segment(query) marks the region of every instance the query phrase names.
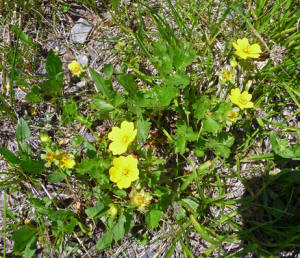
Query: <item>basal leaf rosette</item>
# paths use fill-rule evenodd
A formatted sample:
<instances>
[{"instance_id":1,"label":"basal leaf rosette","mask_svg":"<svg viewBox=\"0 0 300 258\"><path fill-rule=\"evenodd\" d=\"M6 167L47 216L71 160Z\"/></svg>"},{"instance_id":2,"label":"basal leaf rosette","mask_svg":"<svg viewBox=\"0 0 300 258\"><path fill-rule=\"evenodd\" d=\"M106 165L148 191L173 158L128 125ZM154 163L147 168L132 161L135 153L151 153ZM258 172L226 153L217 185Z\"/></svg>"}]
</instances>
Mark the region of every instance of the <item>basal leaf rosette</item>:
<instances>
[{"instance_id":1,"label":"basal leaf rosette","mask_svg":"<svg viewBox=\"0 0 300 258\"><path fill-rule=\"evenodd\" d=\"M236 50L235 54L241 58L243 59L252 58L258 58L262 52L260 47L258 44L254 44L250 45L248 39L246 38L242 38L244 39L238 39L237 42L235 42L234 41L233 46Z\"/></svg>"},{"instance_id":2,"label":"basal leaf rosette","mask_svg":"<svg viewBox=\"0 0 300 258\"><path fill-rule=\"evenodd\" d=\"M112 141L110 145L109 146L109 150L112 151L113 155L118 155L122 154L126 152L128 147L134 140L137 134L137 129L134 129L134 125L133 122L123 121L120 127L113 127L111 132L108 135L108 139Z\"/></svg>"},{"instance_id":3,"label":"basal leaf rosette","mask_svg":"<svg viewBox=\"0 0 300 258\"><path fill-rule=\"evenodd\" d=\"M117 183L118 188L122 189L123 188L128 188L130 187L132 182L136 181L139 177L139 171L137 166L138 162L138 160L131 155L125 157L123 156L117 157L119 158L114 158L113 163L113 167L111 167L109 171L110 179L112 182Z\"/></svg>"}]
</instances>

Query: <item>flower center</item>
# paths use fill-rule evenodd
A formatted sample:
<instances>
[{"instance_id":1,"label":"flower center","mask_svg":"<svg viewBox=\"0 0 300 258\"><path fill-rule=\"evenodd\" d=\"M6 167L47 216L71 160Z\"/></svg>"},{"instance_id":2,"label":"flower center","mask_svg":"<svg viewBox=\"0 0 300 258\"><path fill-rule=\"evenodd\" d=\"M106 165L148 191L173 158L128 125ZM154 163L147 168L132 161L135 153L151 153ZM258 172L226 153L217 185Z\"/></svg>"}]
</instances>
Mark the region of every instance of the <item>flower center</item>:
<instances>
[{"instance_id":1,"label":"flower center","mask_svg":"<svg viewBox=\"0 0 300 258\"><path fill-rule=\"evenodd\" d=\"M127 176L129 173L129 169L125 168L124 168L122 172L123 176Z\"/></svg>"},{"instance_id":2,"label":"flower center","mask_svg":"<svg viewBox=\"0 0 300 258\"><path fill-rule=\"evenodd\" d=\"M128 144L129 138L129 137L130 136L126 135L122 137L122 143L124 144Z\"/></svg>"},{"instance_id":3,"label":"flower center","mask_svg":"<svg viewBox=\"0 0 300 258\"><path fill-rule=\"evenodd\" d=\"M240 96L239 101L242 105L246 105L248 102L248 101L244 96Z\"/></svg>"},{"instance_id":4,"label":"flower center","mask_svg":"<svg viewBox=\"0 0 300 258\"><path fill-rule=\"evenodd\" d=\"M136 204L137 206L141 206L146 203L146 201L144 197L142 196L138 196L136 199Z\"/></svg>"},{"instance_id":5,"label":"flower center","mask_svg":"<svg viewBox=\"0 0 300 258\"><path fill-rule=\"evenodd\" d=\"M243 50L244 53L248 54L249 52L249 47L245 47Z\"/></svg>"}]
</instances>

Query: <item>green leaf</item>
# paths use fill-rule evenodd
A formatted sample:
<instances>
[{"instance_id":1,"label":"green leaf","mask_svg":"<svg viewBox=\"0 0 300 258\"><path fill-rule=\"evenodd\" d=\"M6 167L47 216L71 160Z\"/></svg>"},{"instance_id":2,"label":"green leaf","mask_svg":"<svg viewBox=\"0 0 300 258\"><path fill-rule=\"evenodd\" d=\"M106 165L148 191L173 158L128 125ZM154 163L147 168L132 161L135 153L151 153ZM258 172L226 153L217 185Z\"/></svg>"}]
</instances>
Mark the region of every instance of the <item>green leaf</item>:
<instances>
[{"instance_id":1,"label":"green leaf","mask_svg":"<svg viewBox=\"0 0 300 258\"><path fill-rule=\"evenodd\" d=\"M62 181L66 178L65 177L61 172L54 172L52 173L48 176L48 180L52 183L57 183Z\"/></svg>"},{"instance_id":2,"label":"green leaf","mask_svg":"<svg viewBox=\"0 0 300 258\"><path fill-rule=\"evenodd\" d=\"M137 85L135 80L135 76L132 74L124 74L116 77L116 79L123 87L129 94L130 97L136 95L137 91Z\"/></svg>"},{"instance_id":3,"label":"green leaf","mask_svg":"<svg viewBox=\"0 0 300 258\"><path fill-rule=\"evenodd\" d=\"M114 227L112 229L113 239L116 241L122 240L124 237L125 233L125 229L124 225L126 221L126 217L123 215L121 215L118 221Z\"/></svg>"},{"instance_id":4,"label":"green leaf","mask_svg":"<svg viewBox=\"0 0 300 258\"><path fill-rule=\"evenodd\" d=\"M176 152L179 152L180 154L184 154L186 150L186 140L185 136L179 136L176 140L175 144L176 146Z\"/></svg>"},{"instance_id":5,"label":"green leaf","mask_svg":"<svg viewBox=\"0 0 300 258\"><path fill-rule=\"evenodd\" d=\"M96 109L96 110L101 113L99 114L104 114L108 113L114 109L113 105L110 105L112 104L106 102L102 99L98 97L96 97L93 102L92 102L90 106L91 106L92 109Z\"/></svg>"},{"instance_id":6,"label":"green leaf","mask_svg":"<svg viewBox=\"0 0 300 258\"><path fill-rule=\"evenodd\" d=\"M39 174L43 172L44 170L44 163L40 161L34 160L24 160L23 162L22 160L20 165L23 171L32 174Z\"/></svg>"},{"instance_id":7,"label":"green leaf","mask_svg":"<svg viewBox=\"0 0 300 258\"><path fill-rule=\"evenodd\" d=\"M199 206L199 203L195 200L197 199L191 198L185 198L181 200L184 204L185 203L192 212L196 212L196 211Z\"/></svg>"},{"instance_id":8,"label":"green leaf","mask_svg":"<svg viewBox=\"0 0 300 258\"><path fill-rule=\"evenodd\" d=\"M115 93L113 90L111 80L105 80L101 75L91 68L90 67L89 71L97 89L109 100L112 101L114 97Z\"/></svg>"},{"instance_id":9,"label":"green leaf","mask_svg":"<svg viewBox=\"0 0 300 258\"><path fill-rule=\"evenodd\" d=\"M101 238L97 241L96 246L97 249L101 251L102 250L110 246L113 240L113 235L111 231L106 231Z\"/></svg>"},{"instance_id":10,"label":"green leaf","mask_svg":"<svg viewBox=\"0 0 300 258\"><path fill-rule=\"evenodd\" d=\"M176 72L174 75L166 77L164 80L164 81L167 85L180 87L181 88L185 88L190 82L190 77L185 74L180 72Z\"/></svg>"},{"instance_id":11,"label":"green leaf","mask_svg":"<svg viewBox=\"0 0 300 258\"><path fill-rule=\"evenodd\" d=\"M270 140L274 151L276 154L284 158L292 158L294 157L294 153L292 149L288 144L288 143L287 139L283 139L281 140L276 134L276 133L271 132L270 136Z\"/></svg>"},{"instance_id":12,"label":"green leaf","mask_svg":"<svg viewBox=\"0 0 300 258\"><path fill-rule=\"evenodd\" d=\"M20 143L25 143L30 137L30 130L26 121L22 118L18 122L16 130L16 135L17 141L22 142Z\"/></svg>"},{"instance_id":13,"label":"green leaf","mask_svg":"<svg viewBox=\"0 0 300 258\"><path fill-rule=\"evenodd\" d=\"M54 54L53 50L50 50L47 56L46 63L46 67L45 67L49 77L54 80L58 81L58 82L62 83L63 79L63 76L62 63L60 59L57 55Z\"/></svg>"},{"instance_id":14,"label":"green leaf","mask_svg":"<svg viewBox=\"0 0 300 258\"><path fill-rule=\"evenodd\" d=\"M21 160L10 151L7 148L3 147L1 149L0 147L0 152L7 161L13 164L20 164Z\"/></svg>"},{"instance_id":15,"label":"green leaf","mask_svg":"<svg viewBox=\"0 0 300 258\"><path fill-rule=\"evenodd\" d=\"M195 229L200 235L203 239L212 244L216 244L216 241L213 239L211 237L205 227L200 224L196 219L194 216L195 215L190 215L190 218L193 225Z\"/></svg>"},{"instance_id":16,"label":"green leaf","mask_svg":"<svg viewBox=\"0 0 300 258\"><path fill-rule=\"evenodd\" d=\"M192 49L192 45L185 44L188 45L185 47L183 43L177 48L176 47L176 51L174 51L173 63L175 67L177 70L181 70L184 69L194 61L196 54L194 50Z\"/></svg>"},{"instance_id":17,"label":"green leaf","mask_svg":"<svg viewBox=\"0 0 300 258\"><path fill-rule=\"evenodd\" d=\"M147 140L148 136L148 133L150 129L151 125L151 122L150 124L149 119L145 120L141 117L137 122L136 126L137 130L137 140L143 143Z\"/></svg>"},{"instance_id":18,"label":"green leaf","mask_svg":"<svg viewBox=\"0 0 300 258\"><path fill-rule=\"evenodd\" d=\"M49 79L51 80L47 80L40 83L41 91L44 96L47 96L56 97L57 95L61 95L62 91L62 83L55 79Z\"/></svg>"},{"instance_id":19,"label":"green leaf","mask_svg":"<svg viewBox=\"0 0 300 258\"><path fill-rule=\"evenodd\" d=\"M110 79L113 73L114 69L112 65L113 64L105 64L103 70L102 70L106 78L106 79Z\"/></svg>"},{"instance_id":20,"label":"green leaf","mask_svg":"<svg viewBox=\"0 0 300 258\"><path fill-rule=\"evenodd\" d=\"M203 96L192 105L194 112L194 116L199 120L203 119L205 117L205 113L207 112L210 105L210 101L207 97Z\"/></svg>"},{"instance_id":21,"label":"green leaf","mask_svg":"<svg viewBox=\"0 0 300 258\"><path fill-rule=\"evenodd\" d=\"M222 127L222 125L217 122L209 116L206 116L203 120L203 130L208 131L206 132L210 132L214 134L215 134L221 131Z\"/></svg>"},{"instance_id":22,"label":"green leaf","mask_svg":"<svg viewBox=\"0 0 300 258\"><path fill-rule=\"evenodd\" d=\"M24 225L12 234L12 239L14 242L13 253L16 254L20 253L29 243L31 243L32 238L34 238L37 234L37 229L33 227L27 226L29 225Z\"/></svg>"},{"instance_id":23,"label":"green leaf","mask_svg":"<svg viewBox=\"0 0 300 258\"><path fill-rule=\"evenodd\" d=\"M178 93L178 89L176 87L169 85L165 85L167 86L156 86L154 89L155 92L157 96L158 101L161 106L169 106L172 100L176 97Z\"/></svg>"},{"instance_id":24,"label":"green leaf","mask_svg":"<svg viewBox=\"0 0 300 258\"><path fill-rule=\"evenodd\" d=\"M127 192L125 190L121 189L117 189L112 191L114 192L113 193L118 196L125 198L127 197Z\"/></svg>"},{"instance_id":25,"label":"green leaf","mask_svg":"<svg viewBox=\"0 0 300 258\"><path fill-rule=\"evenodd\" d=\"M31 258L35 253L37 248L36 244L37 240L38 237L36 236L32 237L31 239L26 246L26 247L23 253L23 257L27 258Z\"/></svg>"},{"instance_id":26,"label":"green leaf","mask_svg":"<svg viewBox=\"0 0 300 258\"><path fill-rule=\"evenodd\" d=\"M92 207L85 209L85 212L89 218L94 218L98 216L101 211L103 211L104 207L105 207L103 203L99 201L94 207Z\"/></svg>"},{"instance_id":27,"label":"green leaf","mask_svg":"<svg viewBox=\"0 0 300 258\"><path fill-rule=\"evenodd\" d=\"M26 34L19 29L16 25L10 24L9 27L11 31L15 34L16 38L20 39L22 42L27 44L31 46L35 45L34 44L31 38Z\"/></svg>"},{"instance_id":28,"label":"green leaf","mask_svg":"<svg viewBox=\"0 0 300 258\"><path fill-rule=\"evenodd\" d=\"M150 211L146 213L146 219L145 217L146 223L147 225L150 230L152 230L157 227L158 227L160 219L163 214L163 211L159 210L150 210Z\"/></svg>"}]
</instances>

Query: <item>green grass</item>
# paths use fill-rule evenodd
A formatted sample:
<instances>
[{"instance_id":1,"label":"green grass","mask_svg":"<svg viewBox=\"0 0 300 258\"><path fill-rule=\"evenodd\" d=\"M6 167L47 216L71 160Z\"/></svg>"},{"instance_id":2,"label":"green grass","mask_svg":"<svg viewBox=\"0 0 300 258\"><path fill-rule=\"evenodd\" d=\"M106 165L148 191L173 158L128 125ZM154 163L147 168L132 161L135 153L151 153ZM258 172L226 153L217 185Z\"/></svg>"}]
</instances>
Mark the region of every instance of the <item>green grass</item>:
<instances>
[{"instance_id":1,"label":"green grass","mask_svg":"<svg viewBox=\"0 0 300 258\"><path fill-rule=\"evenodd\" d=\"M123 256L129 255L121 241L131 232L131 241L151 242L150 232L160 236L152 245L166 244L158 256L170 257L176 252L185 257L209 256L232 257L251 255L278 257L283 252L299 253L299 186L300 180L299 105L299 66L300 62L298 22L300 11L296 0L268 1L204 1L161 0L154 6L143 0L126 4L116 0L104 2L105 7L111 14L110 27L118 26L121 31L115 39L104 35L96 40L114 44L111 54L117 56L118 64L101 64L102 71L95 71L96 67L87 67L78 79L69 77L58 54L52 51L47 52L46 65L48 76L43 77L36 75L36 66L42 59L37 42L51 32L58 38L55 27L60 19L66 18L72 6L60 1L53 1L51 6L40 5L37 1L4 2L9 8L2 12L2 28L11 31L11 42L1 42L1 63L2 81L0 118L14 125L18 151L12 153L5 141L0 152L7 165L1 169L0 188L4 195L4 211L2 221L1 255L5 257L12 255L35 256L38 248L45 256L66 255L86 255L91 257L103 254L113 256L119 246ZM125 120L133 122L138 134L123 156L132 155L138 160L139 179L131 183L131 188L119 189L108 174L115 158L110 151L109 133ZM228 99L234 88L251 93L254 108L240 110L236 121L228 120L228 112L237 110L237 106ZM250 44L259 44L262 50L259 59L241 59L236 55L232 42L248 37ZM144 190L152 196L151 204L139 209L130 194L131 189ZM93 12L101 20L100 10L95 1L75 1ZM225 81L220 74L237 60L233 80ZM86 80L88 85L70 94L70 89L78 80ZM23 107L16 96L19 91L25 92L27 108ZM9 205L8 199L22 195L22 204ZM34 35L26 30L33 24L39 27L39 35ZM50 136L50 141L40 142L40 132ZM53 161L45 160L45 154L54 152ZM16 205L24 205L25 213L16 212ZM110 214L111 203L118 211L115 217ZM197 247L193 243L191 235L196 235ZM11 240L15 241L13 247L8 245ZM37 114L29 110L33 107L37 110ZM45 21L39 14L46 15Z\"/></svg>"}]
</instances>

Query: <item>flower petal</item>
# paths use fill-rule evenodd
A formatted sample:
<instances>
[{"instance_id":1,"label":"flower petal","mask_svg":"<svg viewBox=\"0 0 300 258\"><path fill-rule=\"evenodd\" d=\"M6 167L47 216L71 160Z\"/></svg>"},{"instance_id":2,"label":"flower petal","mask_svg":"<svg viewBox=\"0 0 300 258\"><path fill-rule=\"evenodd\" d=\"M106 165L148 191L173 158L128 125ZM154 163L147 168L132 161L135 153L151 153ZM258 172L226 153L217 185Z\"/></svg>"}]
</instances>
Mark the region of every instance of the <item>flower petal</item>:
<instances>
[{"instance_id":1,"label":"flower petal","mask_svg":"<svg viewBox=\"0 0 300 258\"><path fill-rule=\"evenodd\" d=\"M109 150L112 151L113 155L120 155L127 151L127 145L122 144L118 141L113 141L109 146Z\"/></svg>"},{"instance_id":2,"label":"flower petal","mask_svg":"<svg viewBox=\"0 0 300 258\"><path fill-rule=\"evenodd\" d=\"M114 141L119 140L120 136L120 135L122 132L122 130L121 129L117 127L113 127L112 130L108 135L108 139L112 141Z\"/></svg>"}]
</instances>

